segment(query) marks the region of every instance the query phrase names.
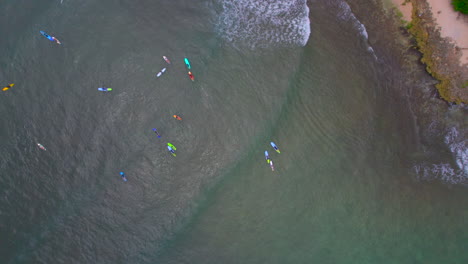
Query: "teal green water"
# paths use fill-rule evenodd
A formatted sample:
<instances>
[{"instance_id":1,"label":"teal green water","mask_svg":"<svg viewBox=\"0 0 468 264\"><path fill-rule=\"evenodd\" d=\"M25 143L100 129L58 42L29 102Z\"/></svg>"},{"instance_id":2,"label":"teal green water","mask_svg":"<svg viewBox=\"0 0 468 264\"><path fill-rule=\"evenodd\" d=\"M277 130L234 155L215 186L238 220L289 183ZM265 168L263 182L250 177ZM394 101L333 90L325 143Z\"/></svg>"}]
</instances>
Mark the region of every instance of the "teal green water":
<instances>
[{"instance_id":1,"label":"teal green water","mask_svg":"<svg viewBox=\"0 0 468 264\"><path fill-rule=\"evenodd\" d=\"M330 55L329 61L344 54L313 54L320 46L306 47L305 55L310 61L303 61L299 72L291 83L287 105L282 109L272 130L265 135L283 143L281 155L273 155L278 172L273 173L263 164L258 153L252 153L236 166L204 201L202 209L162 252L162 263L464 263L468 257L466 250L467 233L464 227L468 216L466 191L458 188L450 189L436 183L422 183L414 181L410 171L404 167L400 154L413 151L411 146L405 146L396 125L398 121L394 115L381 109L389 106L372 104L373 93L358 89L363 84L379 89L377 77L371 82L364 82L358 74L347 80L337 80L332 84L328 83L330 72L314 63L318 57ZM317 76L321 76L326 82L312 81ZM263 139L256 147L267 146L267 142ZM330 91L330 87L341 87L340 91Z\"/></svg>"},{"instance_id":2,"label":"teal green water","mask_svg":"<svg viewBox=\"0 0 468 264\"><path fill-rule=\"evenodd\" d=\"M344 33L338 37L330 33L337 29L320 9L311 7L311 17L313 32L289 81L282 106L271 126L261 135L281 143L281 155L271 154L278 170L272 174L262 162L260 156L254 149L228 173L223 176L223 181L203 200L201 209L166 247L160 254L161 263L465 263L468 259L467 249L468 233L465 228L468 218L468 203L466 190L462 188L451 188L435 182L417 182L408 161L417 147L417 139L412 130L412 123L409 111L387 87L398 82L393 79L391 65L383 65L364 55L362 50L349 50L350 36ZM267 139L259 139L253 148L268 148Z\"/></svg>"},{"instance_id":3,"label":"teal green water","mask_svg":"<svg viewBox=\"0 0 468 264\"><path fill-rule=\"evenodd\" d=\"M436 181L420 181L414 170L416 156L425 161L413 115L406 100L399 92L406 89L396 54L378 43L390 41L392 36L370 32L368 37L348 6L341 0L309 1L311 30L307 43L307 27L303 27L305 9L302 1L202 1L198 4L185 0L156 3L149 1L49 1L45 4L24 0L23 10L14 16L0 18L0 30L9 36L8 41L1 42L0 77L17 84L0 98L0 146L2 151L0 189L0 263L373 263L467 263L468 194L465 187ZM61 47L39 35L38 30L44 30L62 41ZM183 57L190 59L195 82L189 80ZM0 8L11 14L18 2L4 2ZM266 164L263 153L267 149L275 165L275 172ZM167 153L167 141L177 146L177 158ZM279 155L269 146L272 140L282 149ZM111 93L99 93L97 87L113 87ZM46 146L47 153L36 148L37 141ZM125 171L128 182L121 181L119 171ZM154 77L164 66L168 70L159 78ZM365 1L352 1L366 11ZM162 61L163 54L171 60L171 66ZM159 140L151 129L155 127L162 136ZM183 117L182 121L174 120L174 113ZM375 16L370 5L369 17Z\"/></svg>"}]
</instances>

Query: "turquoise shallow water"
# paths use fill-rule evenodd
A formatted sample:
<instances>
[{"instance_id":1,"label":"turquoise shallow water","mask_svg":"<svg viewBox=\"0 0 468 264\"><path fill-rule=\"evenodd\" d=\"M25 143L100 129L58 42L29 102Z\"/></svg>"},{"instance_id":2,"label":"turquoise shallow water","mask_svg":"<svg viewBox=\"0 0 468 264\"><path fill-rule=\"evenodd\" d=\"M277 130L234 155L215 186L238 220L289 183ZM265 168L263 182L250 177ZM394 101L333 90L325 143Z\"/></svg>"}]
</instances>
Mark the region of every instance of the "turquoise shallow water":
<instances>
[{"instance_id":1,"label":"turquoise shallow water","mask_svg":"<svg viewBox=\"0 0 468 264\"><path fill-rule=\"evenodd\" d=\"M1 42L0 77L16 83L15 88L1 96L0 111L4 117L0 126L1 147L0 258L2 263L376 263L465 263L468 259L466 248L467 196L465 188L434 182L420 182L412 169L410 156L418 149L417 136L408 106L391 87L399 84L400 68L384 48L370 45L357 20L341 1L310 1L310 38L302 47L305 31L299 18L287 26L281 21L307 14L302 2L272 4L267 8L263 2L248 1L240 6L220 1L202 1L198 6L180 0L157 3L146 1L98 1L51 1L41 6L31 1L1 3L0 9L12 11L20 3L24 8L20 14L0 24L18 26L17 31L3 25L0 30L11 36L7 42ZM192 83L187 77L183 57L190 57L196 81ZM62 46L58 46L39 35L41 29L62 40ZM275 164L275 171L271 172L262 155L267 149ZM177 146L177 158L170 156L165 148L167 141ZM100 86L111 86L115 91L107 94L97 93ZM281 154L275 153L268 143L273 140L280 146ZM43 153L35 147L36 141L44 144L49 151ZM128 183L121 182L118 171L126 171ZM158 80L154 75L164 67L169 69ZM243 37L247 32L265 32L258 40L254 34ZM162 135L160 140L150 130L156 126ZM161 59L164 54L173 62L169 66ZM184 119L177 123L172 114L180 114ZM229 13L241 9L245 15ZM223 25L235 25L228 31Z\"/></svg>"}]
</instances>

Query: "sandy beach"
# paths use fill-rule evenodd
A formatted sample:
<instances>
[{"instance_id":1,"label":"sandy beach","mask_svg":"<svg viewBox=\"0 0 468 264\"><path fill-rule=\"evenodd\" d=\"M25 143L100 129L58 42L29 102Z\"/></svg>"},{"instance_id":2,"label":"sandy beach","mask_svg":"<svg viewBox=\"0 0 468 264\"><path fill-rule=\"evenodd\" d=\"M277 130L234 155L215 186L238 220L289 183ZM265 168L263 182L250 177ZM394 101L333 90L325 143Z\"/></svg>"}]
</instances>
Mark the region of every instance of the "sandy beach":
<instances>
[{"instance_id":1,"label":"sandy beach","mask_svg":"<svg viewBox=\"0 0 468 264\"><path fill-rule=\"evenodd\" d=\"M455 43L462 51L461 64L468 64L468 17L454 10L450 0L426 0L429 4L431 8L434 19L440 28L441 37L452 39ZM403 15L403 19L407 21L411 21L412 5L409 1L405 4L405 0L391 0L398 8Z\"/></svg>"},{"instance_id":2,"label":"sandy beach","mask_svg":"<svg viewBox=\"0 0 468 264\"><path fill-rule=\"evenodd\" d=\"M411 2L406 2L406 0L391 0L395 6L397 6L403 15L403 19L406 21L411 21L412 10L412 6Z\"/></svg>"},{"instance_id":3,"label":"sandy beach","mask_svg":"<svg viewBox=\"0 0 468 264\"><path fill-rule=\"evenodd\" d=\"M427 0L430 5L432 9L433 15L441 29L441 33L442 37L447 37L453 39L458 47L462 49L463 54L461 60L462 64L468 64L468 17L458 12L454 11L453 7L449 0Z\"/></svg>"}]
</instances>

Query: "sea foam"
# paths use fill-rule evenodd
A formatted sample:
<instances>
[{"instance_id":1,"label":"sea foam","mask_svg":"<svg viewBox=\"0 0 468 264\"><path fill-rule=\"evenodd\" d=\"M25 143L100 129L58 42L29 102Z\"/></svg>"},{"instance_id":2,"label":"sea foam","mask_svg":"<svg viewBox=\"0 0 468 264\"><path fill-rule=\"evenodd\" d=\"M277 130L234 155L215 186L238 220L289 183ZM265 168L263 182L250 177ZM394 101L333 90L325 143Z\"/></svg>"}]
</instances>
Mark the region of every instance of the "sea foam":
<instances>
[{"instance_id":1,"label":"sea foam","mask_svg":"<svg viewBox=\"0 0 468 264\"><path fill-rule=\"evenodd\" d=\"M421 164L414 166L414 169L420 179L425 180L430 180L437 179L450 184L468 184L468 146L466 138L464 136L464 129L460 134L460 128L453 126L445 133L444 141L452 153L455 160L456 167L455 167L448 163L430 164Z\"/></svg>"},{"instance_id":2,"label":"sea foam","mask_svg":"<svg viewBox=\"0 0 468 264\"><path fill-rule=\"evenodd\" d=\"M285 46L303 46L307 43L310 33L310 29L309 10L305 0L219 0L218 3L220 7L217 17L216 25L217 31L223 39L235 46L246 46L253 49L258 47Z\"/></svg>"},{"instance_id":3,"label":"sea foam","mask_svg":"<svg viewBox=\"0 0 468 264\"><path fill-rule=\"evenodd\" d=\"M344 1L340 1L342 2L337 2L338 18L344 21L349 21L353 26L359 33L361 35L364 37L366 43L367 49L374 57L376 59L378 58L377 57L372 47L368 42L368 33L365 27L356 17L352 12L351 7Z\"/></svg>"}]
</instances>

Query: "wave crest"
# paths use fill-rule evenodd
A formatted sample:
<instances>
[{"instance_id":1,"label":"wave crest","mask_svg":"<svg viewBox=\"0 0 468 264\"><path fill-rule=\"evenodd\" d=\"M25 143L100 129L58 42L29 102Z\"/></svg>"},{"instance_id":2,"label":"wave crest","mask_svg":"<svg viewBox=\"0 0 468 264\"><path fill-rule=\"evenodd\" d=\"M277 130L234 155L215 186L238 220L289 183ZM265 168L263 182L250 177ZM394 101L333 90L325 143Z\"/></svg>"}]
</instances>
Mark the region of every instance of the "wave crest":
<instances>
[{"instance_id":1,"label":"wave crest","mask_svg":"<svg viewBox=\"0 0 468 264\"><path fill-rule=\"evenodd\" d=\"M455 168L451 165L447 163L433 164L421 164L414 166L414 169L420 179L429 180L437 179L450 184L468 184L468 145L464 135L464 131L460 132L457 127L451 127L445 135L444 140L445 144L447 145L454 157L457 168Z\"/></svg>"},{"instance_id":2,"label":"wave crest","mask_svg":"<svg viewBox=\"0 0 468 264\"><path fill-rule=\"evenodd\" d=\"M223 39L235 45L240 44L251 48L277 46L285 46L294 45L305 46L309 38L310 32L309 10L305 0L284 0L280 1L274 0L220 0L221 9L219 13L216 25L217 31Z\"/></svg>"}]
</instances>

